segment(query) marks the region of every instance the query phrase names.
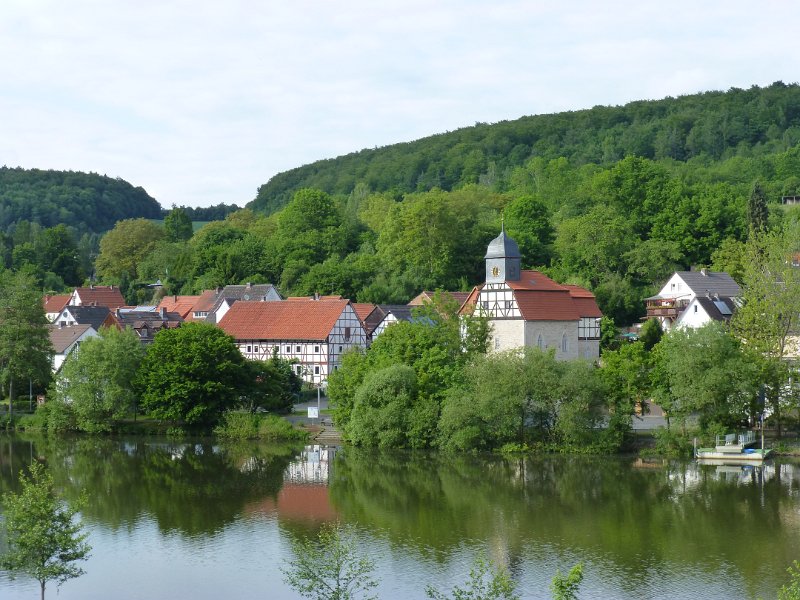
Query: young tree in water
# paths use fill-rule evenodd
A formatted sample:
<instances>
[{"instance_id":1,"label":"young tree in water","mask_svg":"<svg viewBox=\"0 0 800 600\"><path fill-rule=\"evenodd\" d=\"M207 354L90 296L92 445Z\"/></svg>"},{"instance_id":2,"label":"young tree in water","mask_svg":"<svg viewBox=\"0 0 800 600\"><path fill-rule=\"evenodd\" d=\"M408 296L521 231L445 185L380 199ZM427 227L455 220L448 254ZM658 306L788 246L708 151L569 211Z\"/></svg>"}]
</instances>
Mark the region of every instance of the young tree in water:
<instances>
[{"instance_id":1,"label":"young tree in water","mask_svg":"<svg viewBox=\"0 0 800 600\"><path fill-rule=\"evenodd\" d=\"M515 587L514 583L505 570L496 568L493 563L481 556L476 559L475 564L470 571L468 580L463 588L458 586L454 587L450 595L443 594L429 585L426 590L427 597L433 600L519 600L519 596L515 594Z\"/></svg>"},{"instance_id":2,"label":"young tree in water","mask_svg":"<svg viewBox=\"0 0 800 600\"><path fill-rule=\"evenodd\" d=\"M54 491L52 477L42 464L34 462L30 468L30 476L20 473L21 493L8 493L3 495L3 504L5 508L5 525L9 550L0 559L0 568L9 571L12 578L18 575L26 575L39 581L41 592L41 599L44 600L46 584L54 580L59 586L67 580L80 576L85 572L74 563L87 559L91 548L85 541L88 534L82 532L82 524L74 519L78 509L66 505L58 499Z\"/></svg>"},{"instance_id":3,"label":"young tree in water","mask_svg":"<svg viewBox=\"0 0 800 600\"><path fill-rule=\"evenodd\" d=\"M296 559L282 569L285 582L294 590L304 597L316 600L354 600L359 597L368 600L375 600L376 596L369 595L370 590L377 586L377 582L373 579L374 563L369 559L357 556L355 539L344 531L340 525L324 525L316 539L292 540L292 548Z\"/></svg>"},{"instance_id":4,"label":"young tree in water","mask_svg":"<svg viewBox=\"0 0 800 600\"><path fill-rule=\"evenodd\" d=\"M550 589L553 595L553 600L577 600L577 596L578 590L583 579L583 572L582 563L577 563L569 572L566 576L562 575L560 571L557 571L551 583Z\"/></svg>"}]
</instances>

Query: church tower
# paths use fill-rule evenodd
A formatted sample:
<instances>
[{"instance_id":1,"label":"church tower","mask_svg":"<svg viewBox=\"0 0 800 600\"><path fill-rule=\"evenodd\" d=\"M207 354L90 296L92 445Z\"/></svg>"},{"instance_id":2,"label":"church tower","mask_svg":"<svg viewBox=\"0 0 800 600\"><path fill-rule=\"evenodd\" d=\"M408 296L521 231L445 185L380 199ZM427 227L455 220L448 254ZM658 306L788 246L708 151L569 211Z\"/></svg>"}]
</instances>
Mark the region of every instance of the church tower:
<instances>
[{"instance_id":1,"label":"church tower","mask_svg":"<svg viewBox=\"0 0 800 600\"><path fill-rule=\"evenodd\" d=\"M506 281L519 281L521 276L521 255L517 243L511 238L506 235L503 224L500 235L489 243L485 257L486 271L486 283L502 283Z\"/></svg>"}]
</instances>

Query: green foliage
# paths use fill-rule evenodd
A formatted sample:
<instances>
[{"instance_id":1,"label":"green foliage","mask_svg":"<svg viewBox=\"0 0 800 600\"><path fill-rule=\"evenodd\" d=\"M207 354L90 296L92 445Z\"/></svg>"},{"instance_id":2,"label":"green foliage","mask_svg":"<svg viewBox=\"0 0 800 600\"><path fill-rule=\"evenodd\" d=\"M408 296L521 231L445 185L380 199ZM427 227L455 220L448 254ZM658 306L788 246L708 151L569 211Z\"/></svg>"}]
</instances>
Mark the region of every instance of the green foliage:
<instances>
[{"instance_id":1,"label":"green foliage","mask_svg":"<svg viewBox=\"0 0 800 600\"><path fill-rule=\"evenodd\" d=\"M163 228L146 219L129 219L118 222L100 241L100 252L96 261L96 269L99 276L108 281L118 282L125 272L133 279L138 278L138 265L153 249L158 241L164 238L164 232Z\"/></svg>"},{"instance_id":2,"label":"green foliage","mask_svg":"<svg viewBox=\"0 0 800 600\"><path fill-rule=\"evenodd\" d=\"M583 580L583 570L582 563L578 563L570 569L567 575L562 575L560 571L557 571L551 583L550 588L553 595L553 600L577 600L579 588Z\"/></svg>"},{"instance_id":3,"label":"green foliage","mask_svg":"<svg viewBox=\"0 0 800 600\"><path fill-rule=\"evenodd\" d=\"M83 231L99 233L111 229L117 221L132 218L160 218L160 205L140 187L134 187L123 180L91 173L0 167L0 230L5 231L13 224L24 220L45 227L54 227L61 224Z\"/></svg>"},{"instance_id":4,"label":"green foliage","mask_svg":"<svg viewBox=\"0 0 800 600\"><path fill-rule=\"evenodd\" d=\"M752 404L758 388L758 373L754 364L736 339L719 322L711 322L698 329L672 329L653 350L654 366L652 377L654 396L670 417L679 420L684 429L686 418L693 413L699 414L701 428L705 429L715 422L734 427L752 415Z\"/></svg>"},{"instance_id":5,"label":"green foliage","mask_svg":"<svg viewBox=\"0 0 800 600\"><path fill-rule=\"evenodd\" d=\"M164 228L167 240L173 242L187 241L192 237L193 231L192 220L184 209L173 206L172 210L167 214L164 220Z\"/></svg>"},{"instance_id":6,"label":"green foliage","mask_svg":"<svg viewBox=\"0 0 800 600\"><path fill-rule=\"evenodd\" d=\"M46 387L50 380L53 349L50 342L44 310L33 277L25 273L16 273L5 271L0 273L0 381L9 394L13 410L13 401L20 386L28 387L29 381L35 382L39 388Z\"/></svg>"},{"instance_id":7,"label":"green foliage","mask_svg":"<svg viewBox=\"0 0 800 600\"><path fill-rule=\"evenodd\" d=\"M145 355L145 351L136 333L130 329L120 330L114 327L101 329L99 336L87 339L81 345L79 352L74 352L67 358L56 380L52 402L59 402L69 405L76 417L78 429L87 432L110 431L116 421L136 412L138 396L134 383L139 367Z\"/></svg>"},{"instance_id":8,"label":"green foliage","mask_svg":"<svg viewBox=\"0 0 800 600\"><path fill-rule=\"evenodd\" d=\"M417 378L414 369L408 366L397 364L368 374L356 391L351 417L345 432L349 440L358 445L394 448L425 446L427 439L431 437L430 432L422 432L422 439L414 439L411 435L410 421L414 420L413 414L417 408ZM432 429L436 415L434 414L430 425Z\"/></svg>"},{"instance_id":9,"label":"green foliage","mask_svg":"<svg viewBox=\"0 0 800 600\"><path fill-rule=\"evenodd\" d=\"M760 182L756 181L754 184L748 200L747 211L747 219L751 235L762 233L766 230L768 221L768 211L766 194Z\"/></svg>"},{"instance_id":10,"label":"green foliage","mask_svg":"<svg viewBox=\"0 0 800 600\"><path fill-rule=\"evenodd\" d=\"M660 321L656 318L650 318L642 326L639 333L639 340L643 345L645 351L649 352L659 343L662 338L664 333Z\"/></svg>"},{"instance_id":11,"label":"green foliage","mask_svg":"<svg viewBox=\"0 0 800 600\"><path fill-rule=\"evenodd\" d=\"M236 404L247 380L248 369L245 360L237 348L233 339L215 326L205 323L191 322L174 329L166 329L159 332L149 347L138 373L138 381L142 394L142 408L156 418L184 423L190 426L213 426L221 417L223 412Z\"/></svg>"},{"instance_id":12,"label":"green foliage","mask_svg":"<svg viewBox=\"0 0 800 600\"><path fill-rule=\"evenodd\" d=\"M558 362L552 352L542 352L536 348L522 351L476 357L462 375L462 385L452 387L443 404L439 423L440 447L452 451L497 449L511 443L552 442L562 447L573 447L591 444L601 417L601 409L604 403L602 383L594 367L581 361Z\"/></svg>"},{"instance_id":13,"label":"green foliage","mask_svg":"<svg viewBox=\"0 0 800 600\"><path fill-rule=\"evenodd\" d=\"M658 455L676 458L688 458L692 456L694 445L693 441L696 436L701 435L701 432L692 430L684 431L672 428L660 427L654 431L655 443L655 451Z\"/></svg>"},{"instance_id":14,"label":"green foliage","mask_svg":"<svg viewBox=\"0 0 800 600\"><path fill-rule=\"evenodd\" d=\"M52 477L41 463L35 462L31 464L29 477L20 472L21 492L3 494L4 520L9 551L0 557L0 567L8 571L12 577L19 575L29 576L40 583L42 600L47 582L54 581L59 585L85 572L74 563L87 559L91 548L85 541L88 535L82 532L82 524L74 519L78 508L65 506L56 496Z\"/></svg>"},{"instance_id":15,"label":"green foliage","mask_svg":"<svg viewBox=\"0 0 800 600\"><path fill-rule=\"evenodd\" d=\"M264 415L233 411L229 411L224 414L220 423L214 430L215 435L224 439L237 440L260 439L274 441L299 441L308 438L306 433L296 429L285 419L274 415Z\"/></svg>"},{"instance_id":16,"label":"green foliage","mask_svg":"<svg viewBox=\"0 0 800 600\"><path fill-rule=\"evenodd\" d=\"M378 586L372 575L375 567L372 560L358 555L356 541L352 533L338 524L332 525L327 524L322 526L316 539L291 539L292 550L295 556L293 561L281 568L286 583L301 596L317 600L355 600L359 598L366 600L377 598L369 592Z\"/></svg>"},{"instance_id":17,"label":"green foliage","mask_svg":"<svg viewBox=\"0 0 800 600\"><path fill-rule=\"evenodd\" d=\"M479 556L470 571L468 580L463 588L458 586L454 587L450 594L445 594L428 585L426 591L427 597L433 600L519 600L519 596L515 594L515 585L506 570L498 568L483 556Z\"/></svg>"},{"instance_id":18,"label":"green foliage","mask_svg":"<svg viewBox=\"0 0 800 600\"><path fill-rule=\"evenodd\" d=\"M494 189L509 189L521 182L542 198L552 197L558 203L570 194L575 175L555 165L548 168L547 161L564 157L572 165L608 164L633 155L672 164L676 161L695 161L700 166L740 153L747 156L783 151L793 146L791 134L800 124L800 115L794 108L800 101L800 86L777 82L767 87L708 92L653 101L636 101L620 107L599 107L573 112L533 116L491 124L479 124L411 142L362 151L313 163L278 174L260 187L249 207L271 213L285 205L297 189L314 187L332 194L349 194L358 182L368 182L373 192L403 194L434 189L452 190L477 181ZM725 172L732 177L753 181L752 168L742 169L741 160ZM783 181L793 176L789 160L770 166ZM532 155L543 161L525 173L518 173ZM648 214L653 196L645 193L642 197L649 201L633 209ZM658 193L657 188L631 188Z\"/></svg>"},{"instance_id":19,"label":"green foliage","mask_svg":"<svg viewBox=\"0 0 800 600\"><path fill-rule=\"evenodd\" d=\"M291 409L296 397L300 393L302 382L301 378L297 375L289 361L279 358L276 354L267 361L254 360L246 362L246 378L243 384L242 402L252 412L258 408L274 412L285 412Z\"/></svg>"},{"instance_id":20,"label":"green foliage","mask_svg":"<svg viewBox=\"0 0 800 600\"><path fill-rule=\"evenodd\" d=\"M800 600L800 564L798 561L794 561L792 565L786 569L790 577L790 582L781 587L778 592L778 600Z\"/></svg>"}]
</instances>

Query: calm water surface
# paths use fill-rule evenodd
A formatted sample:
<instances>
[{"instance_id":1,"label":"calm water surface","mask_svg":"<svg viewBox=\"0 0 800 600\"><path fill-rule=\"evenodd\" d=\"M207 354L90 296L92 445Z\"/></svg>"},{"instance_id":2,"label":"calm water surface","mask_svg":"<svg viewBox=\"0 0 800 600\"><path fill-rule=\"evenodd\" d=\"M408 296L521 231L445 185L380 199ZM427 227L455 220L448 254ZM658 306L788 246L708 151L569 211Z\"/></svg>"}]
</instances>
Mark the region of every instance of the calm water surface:
<instances>
[{"instance_id":1,"label":"calm water surface","mask_svg":"<svg viewBox=\"0 0 800 600\"><path fill-rule=\"evenodd\" d=\"M45 460L65 497L74 498L85 489L90 500L83 514L93 548L86 575L51 590L48 597L64 600L136 600L298 598L283 584L280 569L292 556L290 540L315 534L323 523L339 520L354 527L360 551L377 561L380 599L424 598L426 584L444 589L464 581L475 557L482 552L508 567L523 598L549 598L547 587L555 571L583 561L585 577L580 598L604 598L774 598L791 560L800 559L800 462L777 461L760 469L618 459L552 457L509 460L493 457L455 456L240 444L227 445L203 441L187 443L147 439L73 440L0 436L0 491L18 490L17 472L34 458ZM11 600L38 598L38 583L0 577L0 599Z\"/></svg>"}]
</instances>

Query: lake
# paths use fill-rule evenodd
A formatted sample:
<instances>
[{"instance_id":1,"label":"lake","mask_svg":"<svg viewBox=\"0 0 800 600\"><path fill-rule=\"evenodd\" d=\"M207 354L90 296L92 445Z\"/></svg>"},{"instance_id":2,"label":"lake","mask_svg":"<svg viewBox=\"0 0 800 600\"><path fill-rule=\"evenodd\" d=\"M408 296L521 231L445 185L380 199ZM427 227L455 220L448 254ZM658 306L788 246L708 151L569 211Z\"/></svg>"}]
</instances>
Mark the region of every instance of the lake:
<instances>
[{"instance_id":1,"label":"lake","mask_svg":"<svg viewBox=\"0 0 800 600\"><path fill-rule=\"evenodd\" d=\"M315 534L323 523L338 521L351 527L360 552L376 560L380 599L424 598L426 584L443 590L464 582L476 556L482 553L508 568L523 598L549 598L548 585L555 571L583 562L585 578L579 598L705 598L774 598L778 587L788 579L784 569L800 556L800 461L776 460L761 468L703 466L658 460L555 456L508 459L498 457L235 443L223 444L204 439L185 442L154 438L36 438L0 436L0 491L18 490L17 472L34 458L45 461L65 498L75 499L83 489L89 494L83 517L93 550L82 577L48 588L48 597L62 600L286 599L299 597L284 584L281 570L292 557L291 540ZM0 576L0 599L11 600L38 598L38 583Z\"/></svg>"}]
</instances>

